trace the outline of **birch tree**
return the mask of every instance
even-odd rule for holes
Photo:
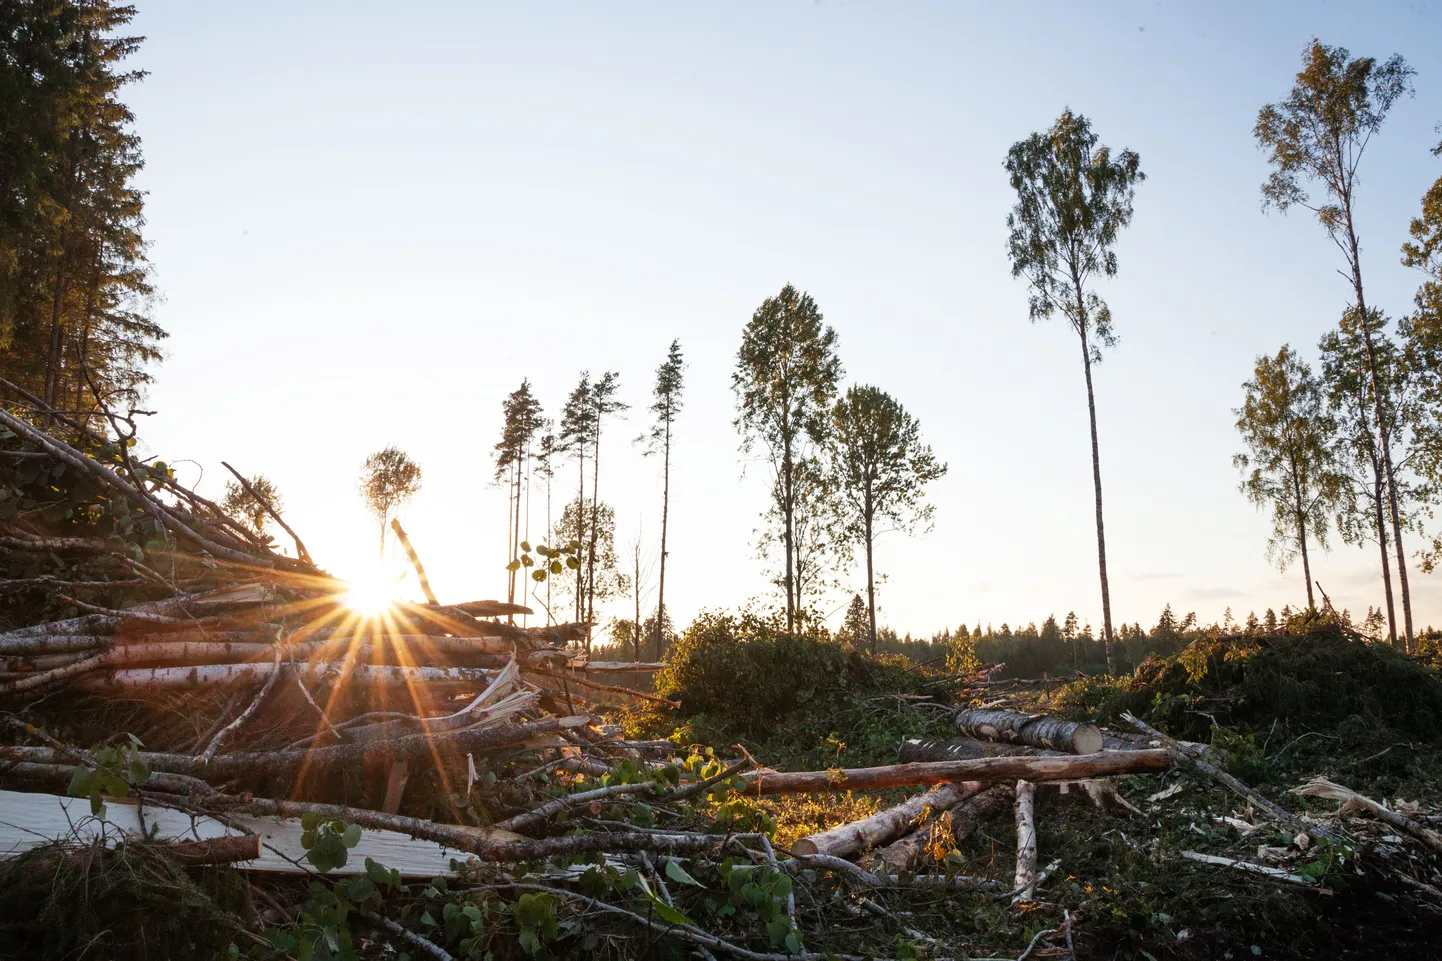
[[[1089,414],[1104,641],[1108,670],[1116,673],[1105,538],[1096,408],[1091,368],[1102,360],[1101,348],[1116,345],[1110,309],[1090,285],[1099,277],[1114,277],[1119,269],[1114,247],[1120,230],[1132,221],[1135,186],[1144,179],[1136,152],[1124,149],[1114,157],[1091,128],[1089,120],[1066,109],[1048,131],[1035,133],[1011,146],[1004,164],[1018,201],[1007,219],[1009,252],[1013,276],[1025,278],[1030,288],[1029,315],[1033,323],[1061,312],[1078,338],[1083,364]]]
[[[1359,167],[1364,153],[1397,99],[1411,92],[1412,67],[1398,54],[1381,63],[1368,57],[1352,58],[1347,48],[1327,46],[1314,38],[1303,53],[1303,64],[1287,99],[1262,107],[1253,132],[1260,148],[1267,152],[1271,172],[1262,187],[1263,206],[1285,212],[1296,205],[1312,212],[1343,256],[1347,269],[1343,274],[1352,287],[1355,308],[1361,316],[1368,316],[1355,213]],[[1396,561],[1407,645],[1412,646],[1414,633],[1395,466],[1392,460],[1374,342],[1370,325],[1362,325],[1363,343],[1373,404],[1373,429],[1377,432]]]
[[[1310,560],[1311,546],[1327,547],[1328,511],[1335,506],[1339,484],[1332,453],[1326,441],[1336,428],[1324,406],[1321,388],[1308,365],[1297,357],[1289,346],[1283,346],[1275,357],[1258,356],[1253,379],[1244,383],[1244,406],[1234,411],[1238,416],[1237,427],[1248,450],[1233,457],[1234,464],[1244,475],[1239,489],[1255,504],[1271,511],[1272,533],[1267,554],[1283,572],[1297,556],[1301,558],[1309,608],[1315,608]]]
[[[392,445],[369,456],[364,463],[359,489],[367,509],[380,523],[380,553],[383,558],[389,521],[399,507],[410,500],[421,489],[422,469],[412,461],[405,452]]]

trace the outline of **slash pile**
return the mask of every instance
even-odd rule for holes
[[[0,956],[356,958],[406,953],[437,958],[722,955],[750,959],[969,955],[968,940],[916,921],[918,905],[948,904],[963,914],[1034,910],[1055,864],[1038,869],[1037,810],[1059,797],[1082,797],[1108,813],[1138,814],[1108,777],[1210,766],[1197,748],[1157,733],[1105,736],[1092,726],[1010,711],[957,709],[947,715],[962,739],[907,744],[898,765],[778,773],[745,752],[626,738],[601,713],[603,700],[642,698],[672,710],[671,701],[597,681],[602,671],[639,672],[659,665],[591,662],[574,647],[590,625],[515,626],[525,608],[494,601],[397,603],[379,615],[361,615],[295,535],[294,558],[177,481],[166,463],[137,458],[132,418],[107,415],[108,432],[94,431],[12,389],[0,428],[0,824],[25,827],[0,845]],[[760,796],[902,789],[930,787],[864,819],[836,825],[781,849]],[[937,854],[1009,806],[1017,823],[1015,871]],[[1026,957],[1073,955],[1072,914],[1027,932]],[[419,558],[396,527],[427,591]]]

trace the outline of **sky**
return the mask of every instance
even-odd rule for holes
[[[902,401],[951,472],[929,490],[936,526],[924,536],[885,535],[878,543],[880,621],[916,635],[963,623],[1020,624],[1070,612],[1101,624],[1085,390],[1076,337],[1058,320],[1033,325],[1005,253],[1005,217],[1014,201],[1001,163],[1010,144],[1049,125],[1066,106],[1089,117],[1106,145],[1136,149],[1147,177],[1117,248],[1121,272],[1100,286],[1122,339],[1095,372],[1114,619],[1151,626],[1165,603],[1207,621],[1306,602],[1300,566],[1279,574],[1264,554],[1270,522],[1237,491],[1235,413],[1257,355],[1290,343],[1309,358],[1352,296],[1337,251],[1306,213],[1263,214],[1258,189],[1268,170],[1251,134],[1259,107],[1286,96],[1310,37],[1379,58],[1401,52],[1417,70],[1415,98],[1400,102],[1364,160],[1358,210],[1369,301],[1395,316],[1408,310],[1421,276],[1399,265],[1398,248],[1442,162],[1431,156],[1442,106],[1442,8],[1424,3],[1316,4],[585,3],[489,4],[341,2],[216,4],[141,0],[133,31],[147,38],[134,63],[149,75],[126,92],[144,148],[147,228],[168,352],[151,392],[146,441],[204,493],[221,493],[223,460],[276,482],[289,519],[322,566],[358,578],[375,566],[377,529],[355,492],[365,455],[396,443],[424,468],[423,490],[400,514],[443,602],[504,596],[506,493],[490,483],[503,397],[527,377],[552,415],[583,372],[618,371],[629,413],[604,433],[600,494],[618,513],[618,542],[655,556],[660,524],[660,465],[631,442],[645,428],[654,372],[677,337],[690,363],[673,458],[667,606],[682,625],[698,610],[736,607],[769,591],[755,548],[768,467],[739,453],[731,378],[742,329],[756,308],[788,282],[810,293],[837,334],[847,384],[876,384]],[[1382,601],[1376,549],[1334,544],[1312,567],[1335,604],[1360,614]],[[1442,623],[1442,582],[1411,568],[1418,624]],[[865,573],[846,571],[833,622]],[[540,491],[531,504],[534,540],[545,529]]]

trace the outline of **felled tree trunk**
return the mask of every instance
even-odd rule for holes
[[[959,710],[955,716],[955,725],[960,733],[985,740],[1022,744],[1076,754],[1090,754],[1103,751],[1103,736],[1096,725],[1085,722],[1067,721],[1042,715],[1033,715],[1010,711],[983,709]]]
[[[804,793],[872,789],[973,780],[985,782],[1005,781],[1022,778],[1032,781],[1072,780],[1132,773],[1167,770],[1172,762],[1172,755],[1164,750],[1036,757],[1002,757],[940,762],[923,762],[866,768],[805,772],[757,771],[742,776],[746,783],[743,793],[751,796],[790,793]]]
[[[927,762],[957,760],[968,760],[991,757],[1036,756],[1057,756],[1065,753],[1026,746],[983,741],[968,737],[949,739],[913,739],[903,742],[900,752],[900,761],[905,762]]]
[[[1008,785],[997,785],[985,790],[946,812],[940,820],[948,829],[953,842],[959,842],[971,834],[981,822],[1005,809],[1013,802],[1014,790]],[[913,870],[922,859],[930,841],[930,832],[923,827],[886,846],[880,853],[887,872],[899,875]]]
[[[847,857],[892,841],[910,830],[918,818],[928,811],[939,811],[951,808],[980,792],[984,787],[977,781],[943,785],[863,819],[834,827],[825,831],[800,839],[792,845],[792,852],[801,855],[823,855]]]
[[[1017,840],[1017,852],[1014,887],[1017,891],[1012,903],[1034,901],[1036,879],[1037,847],[1033,806],[1034,788],[1029,781],[1019,780],[1016,785],[1014,806]]]

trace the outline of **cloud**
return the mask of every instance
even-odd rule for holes
[[[1131,579],[1137,581],[1173,581],[1182,579],[1183,575],[1177,572],[1162,571],[1164,572],[1148,572],[1130,575]]]

